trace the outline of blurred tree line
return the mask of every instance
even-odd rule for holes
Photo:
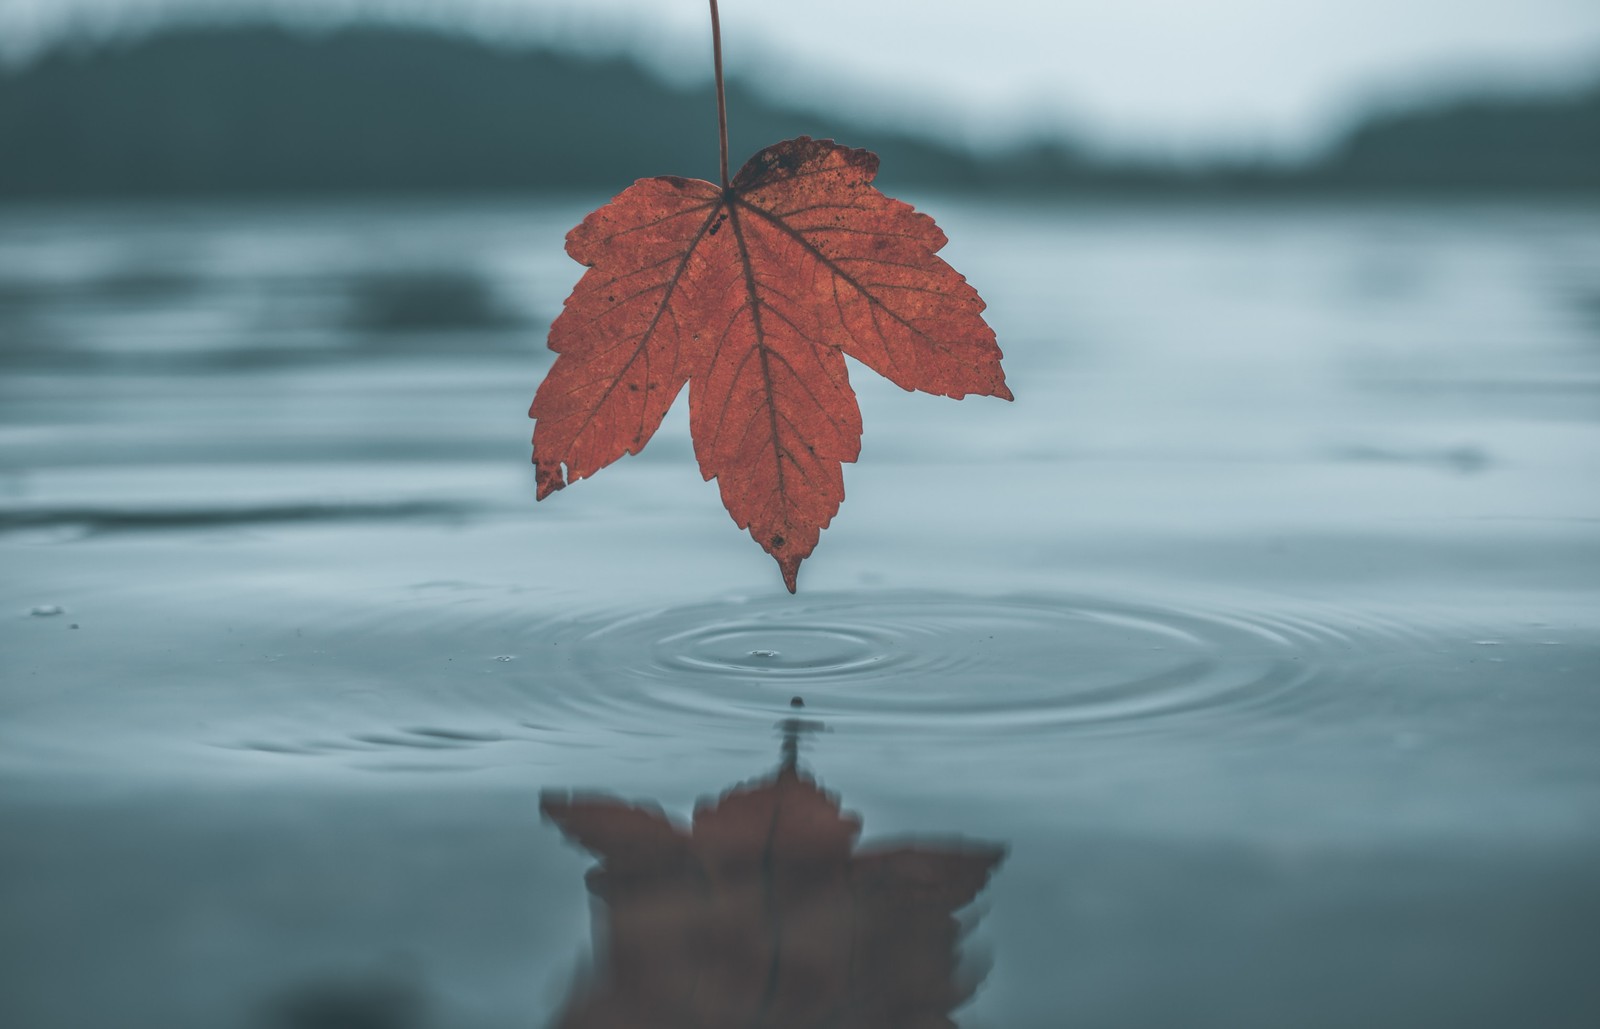
[[[0,75],[0,198],[468,191],[617,190],[639,176],[670,173],[715,178],[716,155],[712,86],[671,88],[628,60],[506,47],[418,30],[357,28],[317,37],[270,27],[182,29],[95,49],[62,48]],[[734,163],[768,143],[804,133],[878,151],[887,189],[909,185],[1025,191],[1092,190],[1259,192],[1315,190],[1600,190],[1600,88],[1568,97],[1466,101],[1376,116],[1347,134],[1325,156],[1298,166],[1226,164],[1181,168],[1102,160],[1066,142],[1042,141],[999,152],[977,152],[907,130],[851,122],[837,113],[780,106],[735,81],[728,86]]]

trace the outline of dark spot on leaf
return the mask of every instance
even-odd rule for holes
[[[781,535],[773,535],[770,539],[770,545],[775,548],[780,548],[784,546],[785,542],[785,538]]]
[[[725,212],[719,212],[716,218],[708,230],[708,235],[716,235],[727,216]]]

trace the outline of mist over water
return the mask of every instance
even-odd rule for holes
[[[867,431],[845,504],[789,597],[769,559],[733,526],[695,466],[681,407],[643,452],[535,506],[525,410],[549,359],[542,336],[578,274],[560,240],[598,199],[101,205],[0,211],[0,966],[0,1023],[24,1026],[497,1026],[553,1023],[607,990],[606,922],[660,914],[637,954],[713,983],[738,947],[682,948],[674,939],[784,939],[787,973],[803,977],[839,913],[916,902],[932,933],[974,926],[918,995],[965,1026],[1590,1026],[1600,1015],[1592,968],[1600,906],[1600,693],[1600,211],[1583,203],[1009,204],[912,196],[951,236],[945,255],[988,300],[1016,403],[908,395],[852,364]],[[540,816],[541,796],[603,796],[687,830],[697,798],[768,796],[790,758],[836,799],[842,826],[787,836],[800,903],[706,912],[683,899],[684,868],[710,869],[740,898],[763,881],[736,846],[662,842],[626,868]],[[988,885],[902,866],[869,881],[860,857],[900,849],[926,860],[976,854]]]

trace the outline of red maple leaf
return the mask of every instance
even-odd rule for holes
[[[717,479],[725,508],[777,562],[792,593],[798,569],[843,501],[842,463],[857,459],[862,420],[843,358],[847,354],[904,388],[959,398],[974,393],[1010,399],[993,332],[980,316],[985,304],[963,277],[936,255],[947,239],[932,219],[871,186],[879,161],[872,153],[802,136],[760,150],[728,183],[724,132],[724,185],[671,176],[640,180],[584,220],[567,238],[567,253],[588,267],[551,328],[548,345],[558,356],[530,407],[539,499],[644,447],[684,385],[689,382],[691,430],[702,476]]]

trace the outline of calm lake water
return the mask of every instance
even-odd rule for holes
[[[579,273],[561,238],[595,201],[11,210],[0,217],[0,1025],[316,1029],[618,1025],[899,1025],[1301,1027],[1600,1026],[1600,208],[1502,205],[1012,206],[916,197],[953,238],[945,254],[987,298],[1017,402],[909,395],[852,365],[867,430],[842,511],[788,596],[772,561],[733,525],[694,465],[681,403],[647,450],[535,506],[525,409],[548,364],[543,332]]]

